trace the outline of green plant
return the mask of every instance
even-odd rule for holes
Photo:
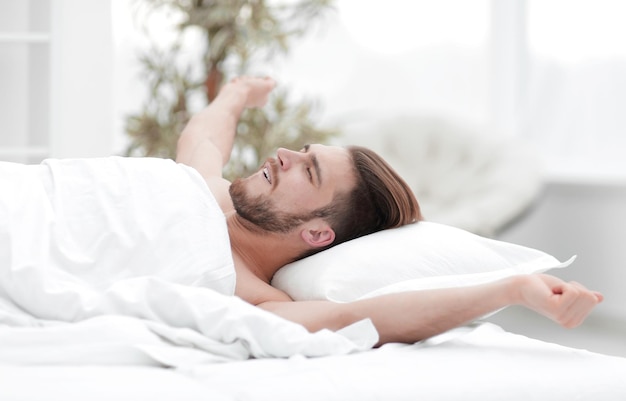
[[[192,114],[191,105],[200,103],[202,108],[214,99],[225,80],[246,73],[254,63],[264,62],[288,53],[292,39],[300,37],[332,7],[332,0],[301,0],[296,2],[282,3],[263,0],[144,0],[138,4],[152,11],[165,11],[177,15],[177,39],[172,46],[164,50],[155,44],[140,60],[145,71],[144,79],[148,82],[150,94],[141,112],[127,117],[126,131],[131,140],[126,154],[174,158],[176,142],[180,133]],[[229,178],[249,174],[278,146],[299,147],[306,143],[323,143],[339,133],[336,129],[324,129],[317,127],[313,120],[315,102],[303,100],[294,105],[286,87],[274,91],[267,107],[263,109],[246,110],[240,122],[230,162],[224,173]],[[201,38],[202,43],[194,42],[194,48],[203,50],[196,60],[185,65],[181,60],[186,36],[190,32]]]

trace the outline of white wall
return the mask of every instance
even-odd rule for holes
[[[547,184],[543,195],[529,212],[513,226],[501,234],[500,239],[540,249],[552,254],[561,260],[565,260],[573,255],[577,255],[576,262],[564,270],[554,270],[555,274],[566,279],[578,281],[589,287],[603,292],[607,299],[598,307],[596,315],[619,319],[626,324],[626,292],[623,287],[626,282],[626,182],[613,182],[572,183],[564,182]]]
[[[490,54],[488,1],[441,1],[429,6],[431,13],[421,15],[420,3],[406,12],[407,1],[388,1],[385,8],[380,8],[380,2],[340,0],[336,12],[330,12],[323,23],[313,28],[308,36],[297,42],[287,59],[279,59],[268,65],[256,67],[261,72],[268,71],[297,94],[303,97],[319,100],[321,120],[324,124],[344,126],[387,118],[403,114],[438,115],[484,126],[491,125],[491,97],[490,72],[492,68]],[[390,21],[390,25],[378,27],[376,20]],[[453,8],[458,8],[458,13],[448,13]],[[469,17],[459,21],[460,14]],[[407,23],[399,26],[398,19]]]

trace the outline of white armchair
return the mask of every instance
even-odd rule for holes
[[[541,190],[542,182],[541,166],[535,154],[519,140],[499,137],[483,133],[479,134],[457,124],[435,118],[400,117],[375,123],[349,127],[338,140],[340,144],[356,144],[366,146],[380,153],[404,178],[414,191],[420,203],[424,215],[427,220],[455,226],[480,235],[492,237],[513,221],[530,206]]]

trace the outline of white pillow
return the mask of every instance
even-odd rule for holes
[[[562,263],[552,256],[538,250],[506,242],[485,238],[451,226],[423,221],[418,223],[375,233],[338,245],[330,249],[287,265],[277,272],[272,281],[272,285],[284,291],[295,300],[330,300],[338,302],[345,302],[393,292],[472,285],[488,282],[516,274],[528,274],[569,265],[574,258]]]

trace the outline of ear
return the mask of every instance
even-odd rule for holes
[[[314,248],[324,247],[329,245],[333,242],[335,238],[335,234],[333,230],[326,224],[321,224],[323,225],[305,227],[301,232],[301,236],[304,241],[310,246]]]

